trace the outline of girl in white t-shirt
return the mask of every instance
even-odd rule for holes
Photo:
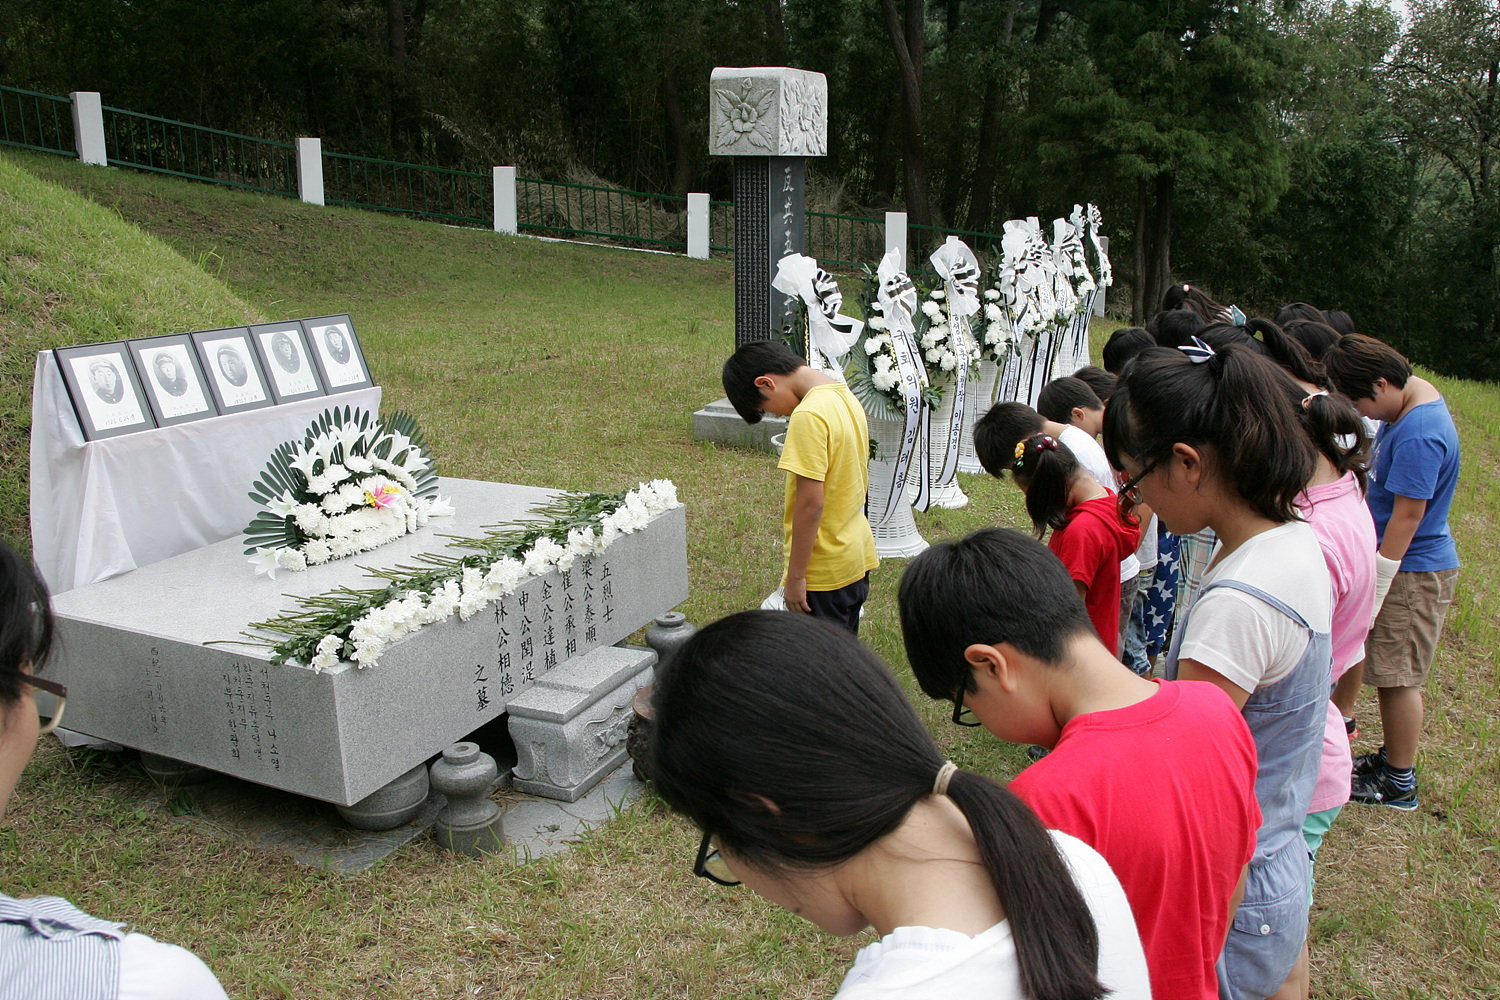
[[[1057,831],[1049,833],[1024,803],[995,782],[946,763],[889,668],[848,632],[803,615],[750,610],[706,626],[662,669],[656,681],[651,775],[659,795],[704,831],[694,873],[723,885],[741,884],[835,934],[852,935],[872,925],[883,938],[861,950],[838,995],[842,998],[1021,998],[1049,1000],[1150,997],[1144,956],[1124,892],[1103,859],[1084,843]]]
[[[1303,395],[1286,372],[1246,346],[1232,345],[1217,351],[1198,338],[1181,350],[1157,348],[1139,354],[1106,411],[1105,446],[1112,462],[1131,477],[1121,491],[1129,498],[1140,495],[1172,533],[1184,535],[1212,528],[1220,540],[1198,596],[1180,622],[1166,666],[1169,679],[1210,681],[1225,690],[1242,709],[1257,744],[1259,767],[1256,790],[1263,818],[1241,903],[1219,964],[1221,995],[1239,998],[1307,995],[1308,856],[1301,832],[1317,777],[1330,681],[1331,582],[1318,540],[1295,506],[1315,470],[1315,451],[1292,400]]]

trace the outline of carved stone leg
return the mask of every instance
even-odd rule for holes
[[[414,767],[383,787],[350,806],[336,805],[336,809],[344,820],[356,828],[375,831],[394,829],[414,819],[421,811],[429,794],[429,781],[427,768],[424,762]]]
[[[460,742],[443,751],[442,757],[431,766],[431,784],[448,799],[448,804],[439,812],[433,828],[433,836],[442,847],[473,857],[497,853],[505,844],[499,808],[487,795],[498,774],[496,762],[474,743]]]
[[[519,758],[513,772],[517,791],[574,802],[626,759],[626,730],[633,713],[632,699],[636,691],[652,681],[656,653],[637,647],[599,647],[557,668],[508,704],[509,724]]]
[[[176,787],[202,784],[218,776],[217,772],[170,758],[141,751],[140,756],[142,766],[148,776],[158,783],[170,787]]]

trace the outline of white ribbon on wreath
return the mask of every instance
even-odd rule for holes
[[[923,399],[927,376],[915,335],[914,317],[918,307],[918,292],[909,275],[901,269],[902,250],[892,247],[884,256],[877,270],[878,284],[877,298],[890,335],[903,405],[904,424],[902,437],[889,493],[883,497],[873,497],[871,507],[878,512],[874,522],[877,526],[889,522],[905,501],[905,488],[912,469],[912,460],[924,432]],[[925,501],[930,492],[929,471],[926,463],[920,463],[919,500]]]
[[[956,237],[951,236],[929,257],[932,265],[945,284],[945,298],[957,363],[955,367],[954,403],[950,425],[946,430],[943,462],[936,483],[941,484],[951,482],[956,472],[963,431],[965,400],[969,367],[978,356],[978,346],[972,333],[970,318],[980,310],[981,304],[978,291],[980,271],[978,259],[970,248]],[[918,502],[918,510],[927,509]]]
[[[842,295],[833,277],[819,266],[815,259],[801,254],[789,254],[779,260],[772,287],[784,294],[799,298],[806,307],[808,319],[808,362],[811,367],[844,382],[842,361],[858,338],[864,322],[841,314]]]

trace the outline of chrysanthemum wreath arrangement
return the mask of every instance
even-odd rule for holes
[[[319,672],[347,659],[360,667],[372,666],[391,643],[456,613],[465,622],[491,602],[513,594],[524,581],[555,569],[567,572],[576,560],[603,553],[616,539],[643,529],[656,516],[678,506],[675,484],[668,480],[655,480],[631,490],[614,493],[567,494],[530,512],[537,520],[498,526],[477,537],[449,538],[449,548],[473,550],[461,556],[427,552],[415,558],[416,564],[367,572],[387,584],[366,591],[347,588],[300,599],[295,610],[250,627],[287,636],[284,640],[268,642],[252,633],[244,633],[254,642],[271,647],[273,663],[300,662]]]

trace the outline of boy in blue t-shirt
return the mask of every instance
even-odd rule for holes
[[[1367,640],[1364,681],[1377,687],[1384,743],[1379,752],[1356,757],[1351,793],[1352,801],[1414,811],[1418,803],[1414,763],[1424,712],[1422,691],[1453,595],[1460,564],[1447,521],[1461,464],[1457,431],[1441,394],[1429,381],[1413,376],[1405,357],[1374,338],[1352,334],[1342,337],[1322,358],[1331,380],[1363,416],[1386,422],[1376,437],[1367,500],[1378,536],[1376,616]]]

